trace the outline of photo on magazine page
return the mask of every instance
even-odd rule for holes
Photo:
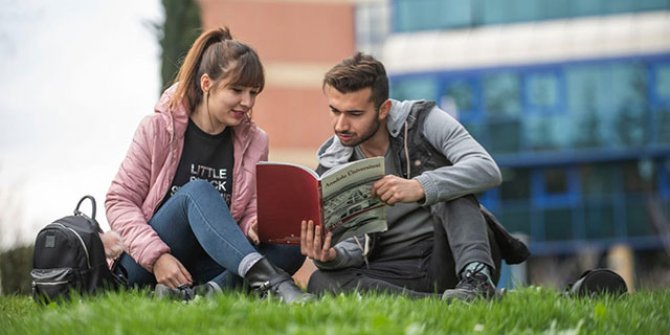
[[[327,198],[323,199],[323,204],[324,224],[327,230],[332,231],[334,244],[349,237],[366,233],[385,231],[387,227],[385,205],[379,198],[373,196],[371,191],[372,185],[378,178],[373,176],[373,178],[361,180],[358,185],[352,185],[338,193],[332,194]]]

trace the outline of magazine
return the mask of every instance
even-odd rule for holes
[[[311,220],[332,233],[332,245],[352,236],[367,233],[385,231],[387,227],[385,205],[380,199],[372,195],[371,189],[374,182],[384,176],[384,157],[376,157],[351,162],[331,169],[319,177],[315,171],[297,164],[274,162],[261,162],[257,164],[257,196],[259,237],[262,242],[280,244],[300,244],[300,228],[302,220]]]

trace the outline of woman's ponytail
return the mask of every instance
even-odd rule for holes
[[[233,39],[232,35],[228,27],[220,27],[204,32],[198,37],[189,50],[173,83],[181,83],[174,94],[170,103],[171,108],[175,108],[186,99],[191,110],[199,102],[197,96],[202,96],[199,86],[199,72],[204,54],[211,45],[220,42]]]
[[[228,78],[237,85],[255,87],[262,91],[265,82],[263,67],[257,54],[252,48],[245,44],[233,39],[231,32],[226,26],[206,31],[198,37],[188,52],[174,82],[179,83],[170,103],[170,108],[176,108],[181,104],[185,103],[189,111],[193,111],[197,105],[202,102],[203,94],[200,84],[200,79],[205,73],[215,82],[214,87],[224,78]]]

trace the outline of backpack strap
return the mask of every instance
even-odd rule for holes
[[[94,197],[90,195],[85,195],[78,202],[74,211],[74,216],[82,216],[88,219],[88,220],[98,232],[102,232],[100,226],[95,218],[96,216],[96,202]],[[83,213],[79,208],[86,199],[90,200],[91,204],[92,211],[90,217]]]

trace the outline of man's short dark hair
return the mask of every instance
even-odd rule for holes
[[[323,81],[323,89],[327,85],[331,86],[342,93],[351,93],[369,87],[372,89],[371,100],[374,104],[376,109],[379,110],[381,104],[389,98],[389,89],[388,78],[383,64],[371,56],[358,52],[351,57],[346,59],[329,70],[326,74]]]

